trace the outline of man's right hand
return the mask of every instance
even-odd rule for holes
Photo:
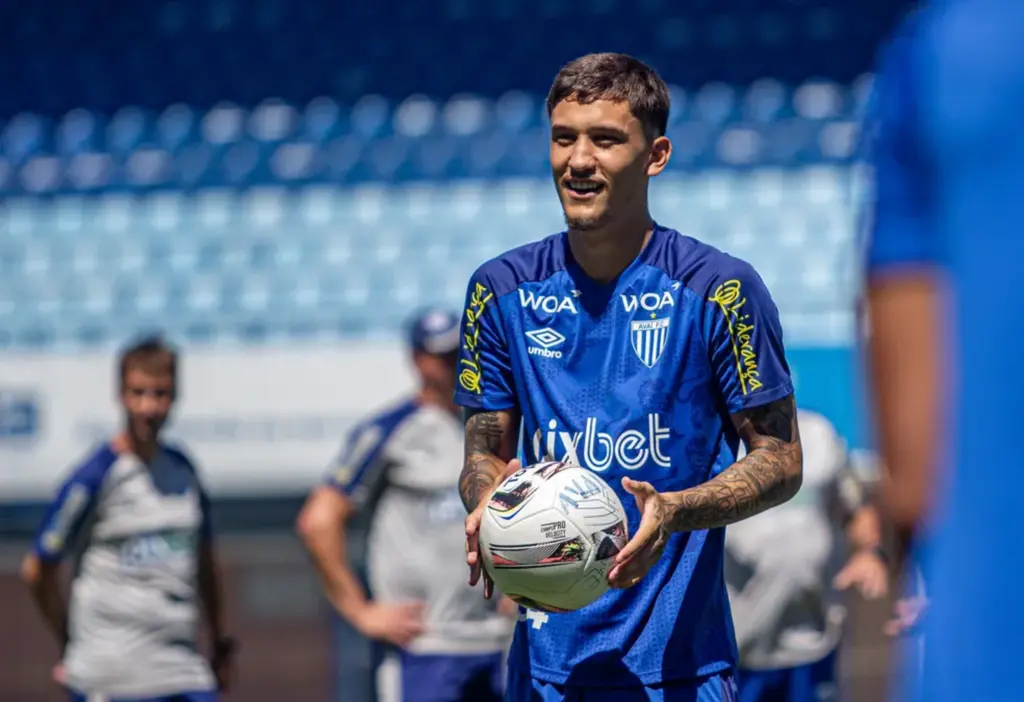
[[[372,639],[387,642],[398,647],[403,648],[424,632],[423,611],[425,606],[419,602],[389,603],[369,603],[359,615],[354,623],[357,629],[365,636]]]
[[[467,563],[470,570],[469,584],[474,587],[482,578],[484,582],[484,598],[490,599],[494,590],[494,583],[483,567],[479,541],[479,530],[483,514],[491,496],[504,481],[507,477],[520,470],[521,466],[519,459],[512,459],[507,465],[505,471],[496,480],[493,487],[480,501],[476,507],[466,518],[465,523]]]

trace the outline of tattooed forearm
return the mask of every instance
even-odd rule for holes
[[[476,453],[491,454],[495,455],[501,450],[503,435],[502,419],[499,412],[477,412],[469,415],[466,419],[466,440],[465,444],[467,456]]]
[[[790,469],[786,464],[792,462],[790,449],[774,452],[762,447],[751,452],[740,461],[709,482],[691,489],[675,493],[670,501],[672,508],[670,521],[673,531],[689,531],[720,527],[742,520],[788,500],[799,486],[799,475],[794,479],[790,477]]]
[[[465,459],[459,483],[459,491],[464,506],[468,513],[476,508],[479,503],[494,487],[512,456],[519,420],[509,411],[482,412],[467,413],[465,440]]]
[[[669,524],[672,531],[690,531],[721,527],[749,517],[789,500],[799,489],[802,479],[802,451],[797,424],[794,398],[790,397],[734,415],[733,420],[748,449],[747,455],[711,481],[690,489],[666,495],[670,508]]]
[[[495,457],[476,456],[467,458],[460,477],[459,490],[463,504],[467,512],[473,511],[484,497],[492,490],[506,463]]]

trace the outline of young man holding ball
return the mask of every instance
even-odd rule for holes
[[[748,264],[654,222],[648,212],[648,181],[666,167],[673,147],[665,134],[669,109],[668,90],[658,74],[638,60],[621,54],[593,54],[569,63],[557,76],[546,102],[551,123],[550,159],[568,230],[506,253],[482,265],[470,280],[463,320],[456,402],[466,409],[465,460],[459,488],[466,509],[467,557],[473,584],[482,577],[477,533],[484,504],[503,477],[520,466],[514,458],[522,421],[526,462],[565,460],[595,471],[610,483],[624,502],[632,535],[608,575],[614,590],[579,611],[528,619],[522,612],[510,655],[506,700],[735,700],[736,647],[723,577],[724,527],[790,499],[801,485],[802,456],[793,393],[777,311],[761,279]],[[748,455],[735,461],[741,439]],[[484,573],[485,597],[494,589]]]

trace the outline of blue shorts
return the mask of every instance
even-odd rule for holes
[[[677,681],[647,686],[626,688],[598,687],[590,688],[549,683],[510,672],[504,702],[737,702],[737,689],[732,674],[727,672],[695,680]]]
[[[70,695],[70,702],[218,702],[218,691],[201,691],[169,694],[157,697],[135,698],[109,697],[79,693],[71,690]]]
[[[837,652],[834,651],[818,662],[791,668],[772,670],[739,670],[738,677],[740,702],[831,702],[839,698],[837,671]]]
[[[407,652],[399,652],[388,655],[378,670],[377,689],[381,702],[498,702],[502,700],[505,672],[504,654],[500,652],[486,654],[442,655],[411,654]]]

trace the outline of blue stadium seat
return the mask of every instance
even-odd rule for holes
[[[451,0],[435,8],[410,0],[385,5],[258,2],[61,3],[59,12],[45,1],[12,5],[0,30],[11,68],[0,102],[0,348],[49,349],[110,344],[137,330],[161,325],[190,343],[246,343],[393,336],[409,307],[431,302],[459,306],[472,268],[502,250],[562,228],[561,212],[550,184],[545,89],[558,65],[594,47],[625,50],[653,63],[671,84],[673,160],[651,192],[657,218],[756,263],[774,291],[790,338],[814,344],[843,340],[853,327],[848,310],[857,280],[852,208],[857,199],[858,122],[869,98],[874,43],[904,9],[901,2],[865,0],[855,7],[829,0],[760,5],[750,0],[696,0],[682,10],[666,0],[596,0],[579,9],[562,0],[503,0],[488,4]]]

